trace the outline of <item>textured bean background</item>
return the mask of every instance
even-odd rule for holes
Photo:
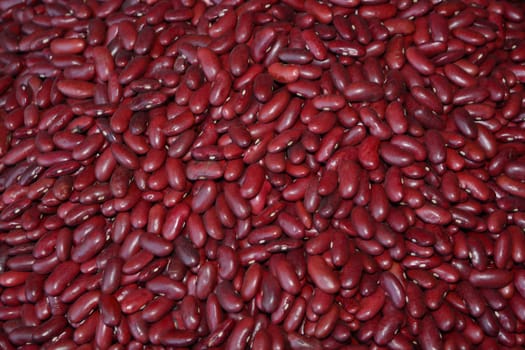
[[[521,1],[461,0],[224,0],[1,0],[0,5],[0,349],[392,349],[523,349],[525,344],[525,3]]]

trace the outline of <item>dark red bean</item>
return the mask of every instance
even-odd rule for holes
[[[493,269],[493,270],[480,271],[474,270],[470,273],[469,280],[473,286],[477,287],[490,288],[498,288],[502,287],[506,285],[512,281],[514,276],[512,272],[509,271]]]
[[[347,88],[344,92],[346,98],[351,102],[365,102],[363,101],[371,102],[376,101],[382,98],[384,94],[383,89],[379,85],[369,82],[362,81],[358,82],[354,82],[349,84]]]
[[[57,295],[61,294],[69,282],[74,279],[80,270],[79,265],[71,261],[67,261],[60,264],[55,268],[46,281],[44,287],[45,292],[49,295]]]
[[[260,305],[262,311],[266,312],[271,313],[275,312],[279,305],[281,298],[282,292],[279,283],[275,277],[272,274],[264,272],[263,275],[261,287],[261,296],[262,294]]]
[[[224,185],[225,200],[229,207],[237,218],[242,219],[246,219],[250,215],[251,211],[250,207],[248,203],[242,196],[238,185],[232,183],[228,183]]]
[[[418,337],[418,340],[422,347],[422,348],[427,349],[438,348],[442,347],[442,342],[441,335],[437,327],[436,327],[434,319],[429,314],[423,318],[421,328],[421,332]]]
[[[157,256],[166,256],[170,254],[173,249],[172,244],[163,238],[154,234],[143,233],[140,238],[140,244],[142,248],[148,251]]]
[[[308,257],[308,273],[318,288],[328,293],[335,293],[340,289],[340,284],[338,276],[331,270],[322,257],[316,255]]]
[[[248,317],[241,320],[236,323],[231,332],[225,345],[225,349],[232,349],[241,348],[246,345],[252,332],[254,326],[254,322],[253,318]]]
[[[99,306],[101,318],[105,325],[110,326],[116,326],[120,323],[121,317],[121,313],[120,306],[118,302],[113,295],[105,294],[101,294],[99,301]]]
[[[220,304],[226,311],[231,312],[238,312],[242,309],[243,305],[242,300],[238,294],[234,291],[233,287],[229,281],[223,281],[218,284],[215,292]]]
[[[304,228],[300,221],[291,215],[285,212],[282,212],[277,219],[280,226],[285,234],[291,238],[299,239],[304,237]]]
[[[262,270],[260,264],[254,263],[246,270],[245,277],[242,284],[240,291],[241,295],[244,300],[250,300],[256,295],[259,290],[262,279]]]
[[[68,313],[68,317],[71,322],[79,322],[84,319],[89,313],[97,304],[99,300],[100,295],[100,291],[89,291],[84,294],[73,303],[69,309]]]
[[[398,308],[404,308],[406,298],[404,289],[401,283],[392,273],[388,272],[383,272],[380,280],[384,290],[390,297],[394,306]]]
[[[411,47],[406,49],[406,56],[409,63],[420,73],[424,75],[432,75],[435,69],[434,65],[421,51],[413,47]]]
[[[94,92],[94,88],[95,86],[91,83],[74,80],[62,80],[57,83],[57,87],[60,92],[69,97],[80,99],[88,98],[93,96]]]
[[[109,259],[104,269],[102,274],[101,289],[102,293],[109,294],[115,291],[118,287],[120,283],[121,274],[121,270],[124,263],[123,260],[117,257]]]
[[[379,311],[383,306],[385,299],[385,294],[382,288],[377,288],[375,292],[374,292],[368,296],[364,297],[356,314],[356,318],[362,321],[366,321],[372,319]]]
[[[159,321],[164,316],[173,308],[174,302],[166,297],[160,296],[149,303],[142,311],[142,317],[145,321],[153,323]]]
[[[274,255],[270,260],[270,267],[273,273],[277,278],[282,288],[286,291],[292,294],[298,294],[300,290],[300,285],[299,280],[291,264],[287,261],[285,257],[281,255]]]

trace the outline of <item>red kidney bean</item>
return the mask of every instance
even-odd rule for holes
[[[472,285],[476,287],[493,288],[499,288],[504,286],[511,282],[514,276],[512,272],[507,271],[503,270],[493,269],[494,270],[479,271],[473,270],[469,276],[469,280]]]
[[[300,70],[298,66],[292,65],[285,65],[278,62],[271,64],[268,68],[269,75],[276,81],[284,84],[288,83],[292,83],[298,80],[300,76]]]
[[[424,349],[441,348],[442,344],[441,334],[436,326],[435,321],[430,314],[423,318],[421,328],[421,332],[418,337],[418,340]]]
[[[174,302],[166,297],[161,296],[151,301],[142,311],[142,318],[146,321],[151,323],[159,321],[163,317],[173,308]]]
[[[344,92],[346,98],[351,102],[360,102],[364,101],[371,102],[376,101],[382,98],[384,93],[382,88],[378,85],[371,82],[359,81],[361,82],[354,82],[349,84]]]
[[[160,338],[160,342],[164,345],[180,347],[192,345],[196,340],[196,336],[194,332],[185,330],[173,330],[175,331],[163,333]]]
[[[246,345],[252,332],[254,326],[254,322],[253,318],[249,317],[241,320],[237,322],[231,331],[231,333],[228,338],[225,345],[225,349],[232,349],[241,348]]]
[[[121,313],[120,306],[114,296],[107,294],[101,294],[99,301],[99,307],[100,311],[101,319],[104,324],[108,326],[116,326],[120,323],[121,317]]]
[[[443,107],[441,102],[439,98],[431,91],[420,86],[415,86],[411,88],[411,92],[416,101],[424,105],[429,108],[433,111],[437,113],[441,113],[443,111]]]
[[[187,291],[185,285],[180,282],[172,280],[167,277],[162,276],[158,276],[153,279],[147,282],[146,287],[154,293],[161,293],[165,294],[168,298],[178,300],[183,298]]]
[[[375,292],[370,295],[363,298],[361,302],[360,306],[356,314],[356,318],[361,321],[366,321],[372,319],[379,311],[383,306],[385,299],[385,294],[383,288],[377,288]]]
[[[127,316],[127,322],[130,334],[139,342],[142,343],[147,342],[148,340],[149,325],[145,321],[140,318],[140,313],[135,313]]]
[[[420,73],[424,75],[432,75],[435,69],[434,65],[421,51],[414,47],[409,47],[406,51],[406,57],[408,61],[413,67],[415,69]]]
[[[142,248],[148,251],[157,256],[166,256],[170,254],[173,249],[172,245],[167,241],[163,238],[154,234],[143,233],[140,238],[140,244]]]
[[[103,232],[98,231],[92,231],[76,246],[72,248],[71,252],[71,256],[72,260],[76,262],[81,263],[85,262],[91,258],[99,252],[105,244],[106,238]]]
[[[339,309],[337,305],[333,305],[327,313],[320,317],[319,321],[316,326],[314,336],[319,339],[325,338],[333,332],[336,326],[339,314]]]
[[[403,308],[405,305],[405,291],[400,281],[390,272],[387,271],[382,273],[380,280],[384,290],[390,297],[394,306],[398,308]]]
[[[70,303],[74,301],[89,289],[95,289],[99,284],[100,280],[100,276],[94,275],[89,276],[85,275],[81,275],[71,282],[70,286],[66,288],[60,297],[61,302]]]
[[[411,165],[414,161],[412,154],[396,146],[389,142],[382,142],[379,150],[381,157],[388,163],[392,165],[402,167],[406,166]]]
[[[419,287],[411,282],[406,284],[406,295],[407,299],[406,300],[407,310],[410,316],[417,318],[423,317],[426,311],[426,307],[424,301],[424,297],[423,293]]]
[[[231,52],[229,56],[229,64],[231,73],[236,77],[240,76],[245,73],[248,68],[249,61],[248,60],[250,53],[250,49],[247,45],[243,44],[239,44],[234,47]]]
[[[259,308],[265,312],[271,313],[275,312],[278,306],[281,299],[281,289],[277,280],[271,273],[263,272],[260,295],[261,295],[260,304]]]
[[[222,308],[228,312],[239,312],[243,307],[242,300],[233,287],[229,281],[223,281],[218,284],[215,292]]]
[[[445,296],[448,291],[448,286],[445,282],[441,281],[437,281],[435,286],[433,288],[429,289],[425,292],[425,302],[427,306],[430,310],[436,310],[442,306],[443,300]]]
[[[291,215],[285,212],[283,212],[278,215],[277,220],[284,233],[291,238],[299,239],[304,237],[304,229],[303,225],[299,221],[299,220],[295,218]]]
[[[60,92],[69,97],[80,99],[88,98],[93,96],[94,92],[94,88],[95,86],[91,83],[74,80],[62,80],[57,83],[57,87]]]
[[[252,299],[256,295],[259,290],[262,279],[262,270],[260,264],[253,264],[247,269],[245,277],[242,284],[241,291],[241,295],[243,299],[248,300]]]
[[[68,319],[72,322],[79,322],[84,319],[89,313],[96,306],[99,301],[100,293],[99,291],[90,291],[85,293],[73,303],[69,309],[68,314]]]
[[[143,232],[139,230],[135,230],[131,232],[126,232],[126,236],[123,240],[122,245],[119,252],[119,256],[123,258],[123,259],[127,259],[139,251],[140,244],[140,236]]]
[[[102,293],[109,294],[115,291],[118,287],[120,283],[121,274],[121,270],[123,265],[123,260],[117,257],[112,257],[114,258],[109,259],[102,273],[101,288]]]
[[[212,346],[216,346],[220,345],[225,342],[227,337],[229,333],[233,328],[236,322],[232,319],[227,319],[222,322],[212,325],[210,324],[209,329],[210,327],[211,332],[203,341],[204,344],[210,347]],[[212,314],[214,312],[208,312],[208,315]],[[215,295],[211,295],[216,299]]]
[[[374,341],[379,345],[385,345],[393,339],[395,334],[399,329],[403,321],[403,314],[395,311],[390,314],[383,316],[380,320],[377,326],[377,332],[374,336]]]
[[[205,211],[203,218],[203,222],[205,229],[209,236],[215,239],[223,239],[225,234],[220,221],[217,210],[213,207]]]
[[[129,275],[134,274],[140,271],[145,266],[153,260],[154,256],[149,252],[145,250],[141,250],[134,254],[124,263],[122,268],[122,272]]]
[[[173,239],[181,233],[185,220],[187,219],[190,213],[190,209],[188,205],[184,203],[178,204],[167,212],[166,222],[164,224],[162,230],[162,234],[165,239],[169,240]]]
[[[328,293],[335,293],[339,290],[340,286],[339,278],[329,267],[326,263],[320,256],[315,255],[308,258],[308,273],[318,288]]]
[[[217,269],[215,265],[211,263],[205,263],[199,271],[197,282],[196,293],[197,291],[197,297],[201,299],[206,299],[213,290],[215,286],[215,282],[217,274]]]
[[[71,261],[67,261],[58,265],[53,271],[46,281],[44,287],[45,292],[49,295],[59,295],[65,288],[69,282],[74,279],[79,272],[79,265]]]
[[[269,262],[271,271],[278,280],[281,287],[287,292],[295,295],[300,292],[300,283],[298,278],[293,268],[293,267],[283,255],[273,255]]]
[[[248,203],[241,195],[239,186],[232,183],[227,183],[224,187],[225,198],[226,202],[237,218],[241,219],[245,219],[249,216],[251,211]]]
[[[472,316],[477,317],[481,316],[484,312],[486,308],[485,304],[482,297],[478,294],[476,288],[466,282],[462,282],[458,285],[457,292],[465,301],[467,305],[468,310]]]
[[[153,296],[152,292],[148,289],[144,288],[136,288],[136,289],[129,291],[129,293],[121,298],[119,301],[122,312],[129,315],[134,313],[145,306],[151,300]],[[151,279],[146,286],[150,289],[150,284],[154,285]]]

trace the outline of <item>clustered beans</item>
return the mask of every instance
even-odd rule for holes
[[[247,0],[44,0],[0,0],[0,349],[392,349],[516,349],[525,347],[525,7],[522,1],[470,0]]]

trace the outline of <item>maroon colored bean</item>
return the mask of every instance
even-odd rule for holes
[[[115,291],[118,287],[120,283],[121,273],[122,268],[123,264],[123,260],[117,257],[109,259],[102,273],[101,288],[102,293],[109,294]]]
[[[152,323],[158,321],[170,311],[174,306],[174,302],[166,297],[161,296],[151,301],[142,311],[142,318],[146,321]]]
[[[166,240],[160,236],[155,234],[143,233],[140,238],[140,244],[142,248],[148,251],[157,256],[166,256],[170,254],[174,247]]]
[[[76,263],[71,261],[67,261],[60,264],[55,268],[46,281],[44,287],[45,292],[49,295],[59,295],[64,290],[68,283],[76,277],[80,270],[79,265]]]
[[[328,293],[335,293],[340,289],[340,284],[338,276],[331,270],[322,257],[316,255],[308,257],[308,273],[318,288]]]
[[[492,288],[499,288],[503,287],[512,281],[514,276],[512,272],[503,270],[493,269],[480,272],[482,271],[473,270],[469,276],[469,280],[473,286],[477,287]]]
[[[380,280],[383,287],[385,291],[390,297],[394,306],[398,308],[403,308],[405,304],[405,292],[403,287],[401,283],[392,273],[388,272],[383,272]]]
[[[442,342],[441,335],[436,325],[434,320],[431,315],[428,315],[423,318],[421,328],[421,332],[418,337],[418,341],[422,346],[422,348],[427,349],[438,348],[442,347]]]
[[[218,284],[215,291],[219,302],[223,309],[229,312],[238,312],[242,309],[243,305],[242,300],[233,287],[229,281],[223,281]]]
[[[413,47],[409,47],[406,51],[406,57],[408,61],[413,67],[415,69],[420,73],[424,75],[432,75],[435,69],[434,64],[418,49]]]
[[[288,236],[292,238],[302,238],[304,235],[304,227],[296,218],[285,212],[282,212],[277,218],[278,222],[284,233]]]
[[[73,303],[69,309],[68,313],[68,317],[71,322],[79,322],[84,319],[89,313],[97,304],[99,300],[100,296],[100,291],[90,291],[85,293]]]
[[[346,98],[351,102],[365,102],[363,101],[371,102],[376,101],[382,98],[384,93],[382,88],[377,84],[370,82],[361,81],[359,82],[354,82],[349,84],[347,88],[344,92]]]
[[[363,298],[361,302],[360,306],[356,314],[356,318],[362,321],[366,321],[372,319],[379,311],[383,306],[385,299],[385,294],[382,288],[377,288],[375,292],[370,295]]]
[[[226,280],[232,280],[237,272],[239,264],[238,263],[238,259],[236,255],[234,250],[228,247],[222,246],[217,250],[218,273],[220,277]]]
[[[298,294],[300,290],[300,285],[299,280],[291,264],[287,261],[285,257],[281,255],[273,255],[270,261],[270,268],[278,280],[282,288],[289,293],[294,294]]]
[[[227,183],[224,187],[225,198],[226,202],[230,208],[237,218],[242,219],[246,219],[250,215],[251,211],[250,207],[248,203],[241,195],[239,186],[235,184],[231,183]]]
[[[116,326],[120,323],[121,317],[121,313],[120,306],[115,297],[109,294],[101,294],[99,301],[99,306],[101,318],[105,325],[110,326]]]
[[[143,343],[148,341],[149,325],[145,321],[140,318],[140,313],[135,313],[127,316],[127,321],[129,332],[139,343]]]
[[[225,349],[234,349],[241,348],[246,345],[252,332],[254,326],[254,322],[253,318],[248,317],[241,320],[236,323],[231,332],[225,345]]]
[[[88,98],[93,96],[94,92],[94,88],[95,86],[91,83],[74,80],[62,80],[57,83],[57,87],[60,92],[69,97],[80,99]]]
[[[106,242],[106,238],[103,232],[92,231],[76,246],[72,248],[71,255],[71,259],[76,262],[81,263],[85,262],[97,254],[102,248]]]

